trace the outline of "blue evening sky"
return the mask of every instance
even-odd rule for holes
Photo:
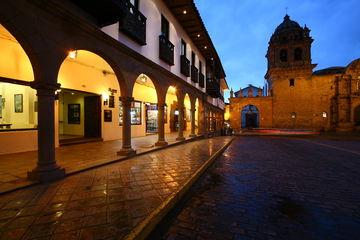
[[[306,24],[311,30],[310,34],[314,40],[312,47],[312,62],[319,64],[315,70],[335,66],[346,66],[353,60],[360,58],[360,0],[221,0],[194,0],[220,57],[226,73],[229,86],[235,91],[248,85],[263,86],[267,65],[265,56],[270,38],[274,30],[283,20],[287,8],[291,19],[297,21],[302,27]]]

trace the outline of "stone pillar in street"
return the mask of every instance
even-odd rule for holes
[[[184,128],[184,95],[178,95],[178,110],[179,114],[178,115],[178,121],[179,125],[178,136],[176,139],[178,141],[184,141],[185,139],[183,134]]]
[[[55,157],[55,91],[61,86],[57,84],[50,85],[50,84],[34,82],[32,85],[32,88],[36,89],[37,93],[38,101],[38,159],[36,168],[29,172],[28,173],[28,178],[35,181],[46,182],[51,181],[65,177],[65,170],[57,165]]]
[[[133,102],[133,98],[131,97],[121,97],[120,100],[122,102],[123,112],[122,136],[122,148],[119,152],[118,150],[118,155],[124,156],[128,156],[135,155],[136,151],[132,149],[131,142],[131,112],[130,114],[131,108],[131,103]]]
[[[192,105],[191,103],[191,132],[189,137],[196,137],[195,130],[195,113],[196,115],[195,101]]]
[[[157,107],[158,105],[158,140],[155,144],[155,146],[165,146],[169,144],[165,141],[165,125],[164,121],[165,115],[164,117],[165,111],[165,103],[163,102],[158,102]]]

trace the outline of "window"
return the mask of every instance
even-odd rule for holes
[[[130,112],[131,118],[131,125],[141,125],[141,102],[139,101],[133,101],[131,104],[131,108]],[[123,124],[123,109],[121,100],[119,98],[119,125],[122,126]]]
[[[288,58],[287,50],[286,49],[282,49],[280,52],[280,61],[283,62],[287,62]]]
[[[302,54],[302,49],[300,48],[296,48],[294,51],[294,60],[297,61],[301,61],[303,59]]]
[[[199,61],[199,73],[202,74],[202,63],[203,62]]]
[[[180,50],[181,55],[186,56],[186,43],[182,38],[181,43],[181,52]]]
[[[161,16],[161,35],[162,35],[167,39],[169,40],[169,23],[167,19],[162,15]]]
[[[195,54],[193,51],[191,54],[191,63],[194,67],[195,65]]]
[[[0,82],[0,131],[7,131],[13,129],[33,129],[37,128],[37,116],[38,107],[37,100],[36,91],[28,86]]]
[[[290,79],[289,81],[289,85],[290,87],[294,87],[295,85],[295,80],[294,79]]]

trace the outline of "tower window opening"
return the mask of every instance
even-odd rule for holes
[[[294,87],[295,85],[295,80],[294,79],[290,79],[289,81],[289,85],[290,87]]]
[[[300,48],[296,48],[294,52],[294,60],[297,61],[301,61],[303,59],[302,54],[302,49]]]
[[[282,49],[280,52],[280,61],[283,62],[287,62],[288,58],[287,50],[286,49]]]

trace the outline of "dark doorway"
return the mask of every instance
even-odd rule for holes
[[[247,105],[242,109],[241,116],[241,127],[244,128],[258,128],[259,126],[259,112],[256,106],[252,105]]]
[[[354,118],[355,126],[360,126],[360,105],[358,106],[354,109]]]
[[[97,138],[101,137],[101,105],[100,96],[86,96],[84,99],[84,136],[86,137]]]

